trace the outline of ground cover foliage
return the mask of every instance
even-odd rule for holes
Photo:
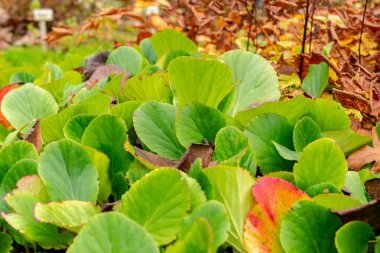
[[[30,66],[20,67],[4,74],[1,79],[6,85],[0,89],[0,168],[1,252],[184,252],[247,252],[380,252],[380,138],[380,125],[377,121],[377,98],[369,97],[371,111],[346,106],[356,98],[341,86],[332,92],[347,92],[335,100],[325,94],[331,85],[347,84],[340,70],[335,69],[336,83],[330,59],[336,57],[333,43],[324,43],[319,52],[309,55],[319,58],[303,69],[302,84],[296,85],[289,78],[286,86],[279,69],[261,56],[248,50],[236,49],[214,55],[197,45],[183,33],[170,29],[163,29],[142,39],[134,46],[117,45],[110,51],[104,51],[87,58],[80,54],[83,67],[74,66],[66,57],[61,64],[48,63],[32,72]],[[99,22],[108,16],[132,15],[127,9],[110,9],[97,16]],[[376,75],[359,75],[376,92]],[[53,41],[63,34],[53,30],[50,37]],[[78,55],[71,61],[80,62]],[[269,49],[262,54],[268,57]]]
[[[38,77],[24,71],[14,73],[10,79],[18,81],[1,89],[1,137],[0,166],[3,252],[24,247],[36,250],[66,250],[70,252],[218,252],[233,250],[237,252],[366,252],[369,246],[374,250],[379,229],[378,216],[371,211],[379,206],[378,168],[370,158],[353,171],[348,170],[346,156],[354,160],[360,147],[376,151],[380,126],[374,127],[373,138],[351,131],[348,114],[339,103],[329,99],[311,99],[303,96],[281,101],[277,74],[271,65],[259,55],[240,50],[229,51],[215,58],[200,54],[195,44],[180,32],[165,30],[141,42],[140,51],[128,46],[118,47],[104,57],[84,83],[80,72],[64,71],[54,64],[46,64],[44,72]],[[98,55],[88,61],[98,61]],[[375,185],[371,188],[366,187],[368,182]]]

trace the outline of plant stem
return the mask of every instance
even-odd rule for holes
[[[309,15],[309,0],[306,0],[306,10],[305,19],[303,35],[302,44],[302,48],[300,57],[299,75],[299,76],[302,83],[303,62],[303,58],[302,54],[306,53],[305,52],[305,48],[307,32],[307,26]]]

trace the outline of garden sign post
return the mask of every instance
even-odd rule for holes
[[[53,10],[51,9],[35,9],[33,12],[33,14],[34,20],[39,22],[40,35],[41,39],[41,46],[44,51],[46,51],[47,48],[47,44],[44,39],[46,37],[47,33],[47,29],[46,22],[51,21],[52,21],[54,17]]]

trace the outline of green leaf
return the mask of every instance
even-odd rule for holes
[[[47,188],[50,197],[53,201],[72,200],[80,200],[92,202],[96,202],[98,191],[97,172],[90,156],[84,147],[74,141],[68,140],[60,140],[62,141],[53,142],[46,146],[40,157],[38,172]]]
[[[12,245],[13,241],[11,236],[3,232],[0,232],[0,253],[10,253],[13,248]]]
[[[158,245],[164,245],[169,243],[175,239],[179,231],[182,220],[186,215],[187,210],[190,208],[190,199],[189,190],[186,182],[180,172],[175,169],[164,168],[158,169],[151,172],[138,181],[122,196],[121,203],[114,208],[121,212],[141,225],[151,234]]]
[[[340,104],[334,101],[325,99],[320,99],[314,100],[308,99],[302,96],[286,101],[274,102],[265,103],[255,108],[239,112],[234,118],[244,126],[248,124],[255,116],[266,113],[275,113],[286,118],[294,126],[298,120],[305,116],[307,116],[314,120],[317,124],[322,132],[329,131],[349,130],[351,122],[344,109]]]
[[[246,217],[254,202],[251,192],[251,188],[254,183],[254,179],[249,172],[238,167],[230,167],[221,165],[203,169],[214,190],[214,196],[212,198],[222,203],[225,207],[228,214],[231,227],[228,234],[227,242],[240,251],[244,251],[244,242],[243,233]]]
[[[380,253],[380,236],[377,236],[376,239],[375,253]]]
[[[345,110],[342,105],[335,101],[326,99],[317,99],[309,109],[305,115],[311,117],[317,124],[322,132],[331,131],[348,130],[350,129],[351,121],[347,115]]]
[[[34,146],[31,144],[27,142],[23,141],[18,141],[8,146],[7,146],[0,150],[0,182],[2,182],[5,175],[12,166],[17,162],[23,159],[28,159],[37,160],[38,158],[38,154]]]
[[[295,125],[298,120],[307,112],[307,109],[311,107],[315,103],[313,100],[305,98],[304,96],[298,96],[290,100],[265,103],[257,107],[248,110],[242,111],[236,114],[235,118],[242,126],[246,126],[253,118],[261,114],[274,113],[279,115],[287,119],[291,125]]]
[[[315,252],[318,253],[331,253],[336,252],[334,244],[334,237],[335,233],[341,225],[341,222],[338,217],[333,214],[326,208],[305,200],[300,200],[292,208],[293,210],[287,213],[281,224],[280,234],[281,244],[286,252],[309,253]]]
[[[60,202],[52,202],[45,204],[37,203],[34,210],[34,214],[37,220],[41,222],[53,224],[58,226],[64,228],[77,232],[83,225],[87,223],[90,218],[100,212],[101,208],[92,204],[92,203],[80,201],[72,200]]]
[[[223,128],[217,133],[215,141],[215,150],[213,156],[213,160],[222,161],[229,159],[237,155],[243,151],[248,145],[248,140],[246,136],[237,128],[232,126],[228,126]]]
[[[71,106],[57,114],[43,119],[41,121],[41,132],[44,142],[47,143],[64,138],[63,129],[67,122],[72,116],[80,114],[98,115],[106,113],[112,100],[109,96],[102,94],[98,94],[94,95],[78,104]]]
[[[27,72],[23,71],[19,72],[14,72],[10,78],[9,84],[20,83],[32,83],[34,81],[35,77],[31,74]]]
[[[232,90],[233,86],[232,87],[233,82],[231,69],[226,65],[216,60],[206,60],[189,57],[178,57],[171,61],[168,69],[170,81],[175,89],[175,94],[177,95],[180,106],[182,107],[193,102],[199,102],[207,106],[217,108],[222,99]]]
[[[44,70],[42,74],[37,78],[34,80],[34,84],[41,86],[46,84],[55,80],[61,79],[64,75],[64,73],[62,69],[58,66],[55,64],[49,62],[44,65]]]
[[[345,157],[343,153],[337,144],[332,139],[322,138],[311,143],[305,147],[298,161],[294,167],[294,175],[297,187],[303,190],[305,190],[314,185],[326,182],[332,183],[340,189],[343,187],[347,170],[347,165]]]
[[[44,85],[43,88],[50,92],[54,97],[56,101],[60,104],[65,102],[66,98],[65,97],[65,91],[68,87],[77,85],[81,83],[82,81],[82,76],[79,72],[71,70],[72,71],[69,71],[65,72],[63,77],[57,80],[54,80]]]
[[[323,137],[321,130],[320,130],[318,125],[309,117],[304,117],[296,123],[296,124],[293,131],[293,138],[294,146],[297,152],[302,152],[304,148],[305,147],[310,143],[314,141]]]
[[[140,226],[132,220],[121,214],[114,212],[109,212],[94,216],[89,221],[80,231],[67,251],[67,253],[80,253],[84,252],[99,253],[109,252],[116,253],[160,253],[152,237]]]
[[[162,73],[155,73],[151,75],[143,75],[134,77],[129,79],[124,86],[123,91],[123,95],[127,101],[128,100],[148,101],[152,100],[160,102],[169,102],[171,93],[170,87],[165,77]]]
[[[128,72],[133,76],[135,76],[139,74],[141,70],[143,65],[143,61],[142,57],[139,52],[135,49],[131,47],[121,46],[111,52],[107,59],[107,64],[112,64],[117,66]]]
[[[342,193],[334,184],[326,182],[318,184],[312,186],[305,191],[310,197],[314,197],[321,194],[334,193],[340,194]]]
[[[19,182],[18,189],[7,195],[5,199],[8,205],[12,208],[13,212],[8,214],[1,213],[8,224],[25,236],[26,239],[30,242],[37,242],[44,248],[54,248],[59,249],[66,248],[66,245],[69,244],[72,239],[72,234],[67,232],[59,233],[58,228],[54,225],[39,222],[35,220],[34,213],[34,208],[37,203],[46,201],[45,197],[41,196],[45,194],[45,187],[38,176],[30,176],[22,178],[23,182]]]
[[[327,193],[325,194],[321,194],[313,198],[315,202],[316,203],[327,208],[339,211],[354,207],[360,206],[361,204],[359,201],[351,197],[342,194],[332,193]]]
[[[206,203],[207,199],[204,192],[201,187],[197,180],[189,176],[186,173],[182,173],[182,175],[185,179],[187,183],[190,193],[191,207],[191,211],[203,204]]]
[[[111,107],[111,114],[117,117],[119,117],[123,119],[125,123],[128,130],[129,132],[133,127],[133,115],[135,111],[142,103],[141,101],[126,101],[128,102],[121,103]]]
[[[23,133],[27,133],[30,129],[36,120],[37,120],[56,114],[58,110],[58,106],[54,98],[50,93],[43,89],[30,83],[26,84],[19,88],[11,90],[3,99],[2,102],[1,110],[4,115],[14,128],[19,130]]]
[[[175,134],[175,118],[176,108],[172,105],[164,103],[159,103],[154,101],[150,101],[145,103],[136,110],[133,119],[136,132],[139,138],[149,149],[163,157],[175,160],[179,159],[185,151],[179,142]]]
[[[273,172],[266,175],[268,177],[272,177],[279,178],[291,183],[291,184],[295,185],[295,183],[293,173],[292,173],[288,171],[276,171],[278,172]]]
[[[246,109],[252,104],[264,102],[272,100],[278,100],[280,97],[280,91],[276,72],[270,63],[260,56],[252,53],[240,50],[233,50],[225,53],[218,58],[222,60],[232,69],[234,81],[237,83],[235,98],[232,107],[229,112],[231,115],[235,115],[239,111]]]
[[[192,103],[184,108],[178,112],[178,115],[176,121],[176,132],[179,142],[185,147],[189,147],[192,143],[199,144],[204,144],[206,139],[208,143],[213,143],[218,132],[222,128],[226,126],[226,121],[223,116],[221,112],[214,108],[209,107],[199,103]]]
[[[0,188],[0,211],[3,212],[7,213],[10,211],[8,206],[7,205],[4,200],[5,195],[17,187],[16,186],[17,182],[23,177],[29,175],[37,175],[38,173],[37,169],[38,167],[37,161],[30,159],[23,159],[19,161],[15,163],[14,163],[5,175]]]
[[[222,205],[219,201],[211,200],[197,207],[191,214],[191,215],[185,218],[182,224],[182,228],[179,235],[180,240],[184,238],[191,229],[193,224],[201,217],[207,220],[210,225],[213,235],[212,252],[216,252],[218,247],[223,244],[226,240],[228,236],[228,231],[230,230],[230,226],[227,212],[223,204]]]
[[[139,47],[140,45],[141,52],[144,57],[148,60],[150,64],[154,64],[157,60],[157,55],[153,48],[152,44],[150,40],[150,38],[146,38],[141,41]]]
[[[302,83],[302,89],[315,98],[316,98],[320,97],[326,87],[328,83],[329,75],[329,67],[327,63],[326,62],[322,62],[318,64],[310,64],[308,73]]]
[[[335,240],[335,244],[337,248],[339,253],[364,253],[368,252],[368,241],[375,237],[371,227],[366,223],[359,221],[353,221],[348,223],[347,223],[338,230],[336,234]]]
[[[198,50],[197,46],[188,38],[183,34],[177,31],[173,30],[165,30],[154,34],[150,39],[153,48],[156,53],[158,58],[162,56],[172,50],[181,50],[190,53],[196,53]]]
[[[254,152],[255,156],[263,174],[267,174],[276,171],[288,171],[292,169],[294,162],[288,161],[281,157],[276,148],[272,142],[273,141],[292,150],[293,146],[292,136],[293,128],[284,117],[274,114],[263,114],[254,118],[247,127],[244,133],[248,138],[249,143]]]
[[[336,142],[341,148],[345,154],[346,155],[348,155],[357,149],[361,147],[371,141],[371,138],[368,136],[362,135],[351,130],[344,130],[342,131],[330,131],[324,132],[322,133],[324,137],[330,138],[336,141]]]
[[[281,157],[287,160],[292,161],[297,161],[299,159],[300,155],[295,151],[291,150],[284,146],[275,142],[276,141],[272,141]]]
[[[183,253],[208,252],[213,252],[212,244],[213,244],[213,232],[211,227],[207,220],[202,218],[198,218],[192,225],[185,237],[181,241],[181,239],[166,249],[165,253]]]
[[[85,131],[82,137],[82,144],[92,147],[103,153],[107,155],[110,160],[109,168],[108,172],[110,180],[112,181],[113,177],[116,173],[121,172],[125,173],[128,169],[132,162],[133,157],[124,150],[124,143],[127,139],[126,128],[124,121],[120,118],[110,115],[105,114],[99,116],[92,121],[88,126]]]
[[[109,159],[104,153],[100,152],[93,148],[89,147],[85,147],[85,148],[90,156],[95,167],[97,171],[98,175],[99,192],[98,195],[97,200],[99,204],[103,204],[108,198],[110,195],[112,191],[112,186],[109,179],[108,172],[110,160]]]
[[[91,122],[91,121],[96,117],[92,115],[88,115],[80,114],[81,115],[76,115],[69,119],[63,129],[64,136],[68,139],[70,139],[74,140],[81,143],[81,139],[85,130]]]
[[[358,200],[363,204],[369,203],[368,202],[366,195],[366,191],[364,186],[358,173],[359,172],[352,171],[348,171],[345,176],[345,186],[347,189],[351,194],[351,196]]]

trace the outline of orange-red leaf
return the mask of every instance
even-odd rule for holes
[[[257,181],[255,185],[252,188],[253,195],[256,201],[255,205],[248,214],[245,226],[244,238],[246,249],[250,252],[283,252],[280,242],[278,232],[280,223],[282,219],[296,201],[303,199],[310,199],[307,194],[298,189],[290,183],[279,178],[263,177]]]
[[[60,39],[61,38],[70,35],[74,34],[73,33],[72,29],[66,26],[61,26],[57,27],[53,27],[51,32],[46,36],[45,41],[48,43],[50,43]]]
[[[13,84],[4,87],[0,89],[0,124],[7,128],[9,128],[11,126],[7,119],[4,116],[1,111],[1,104],[4,96],[11,90],[19,86],[18,84]]]

